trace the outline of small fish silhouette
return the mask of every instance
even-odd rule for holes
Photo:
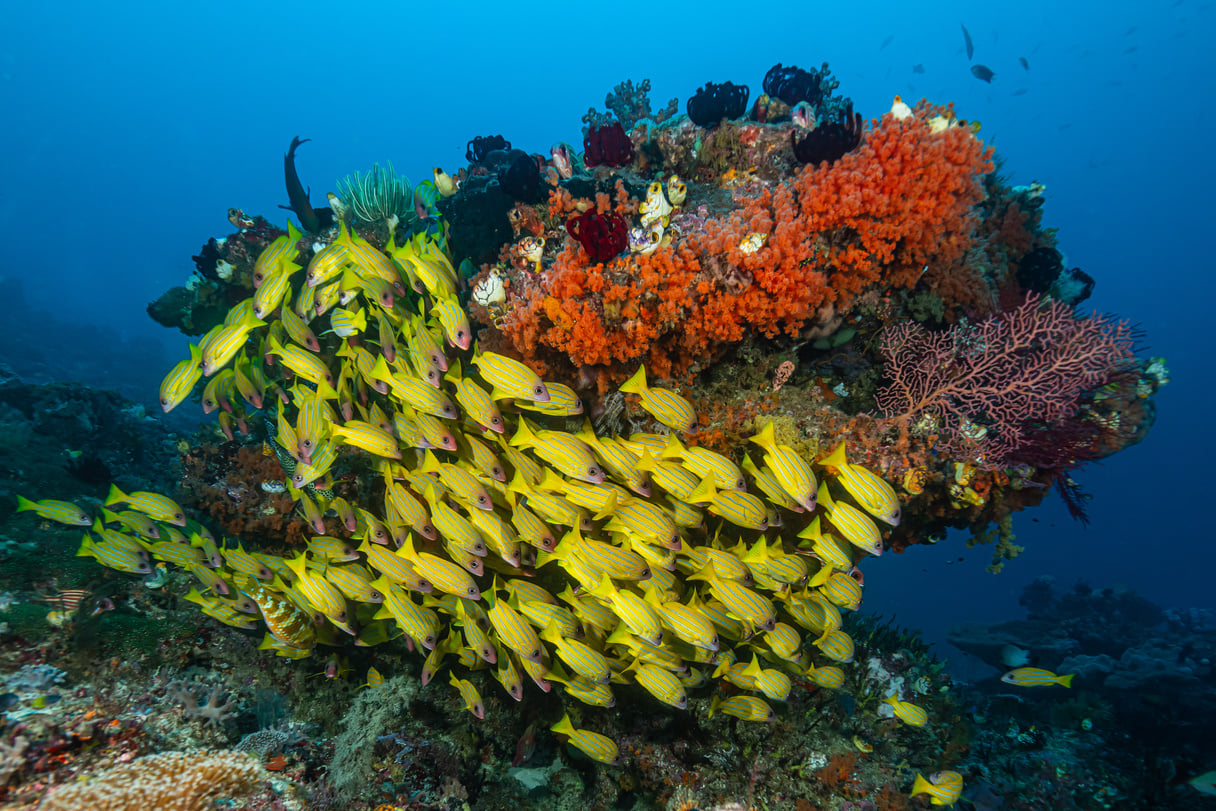
[[[980,64],[976,64],[970,68],[972,74],[977,78],[988,83],[994,78],[995,74],[991,69],[984,65]]]

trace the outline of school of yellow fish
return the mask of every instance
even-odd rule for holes
[[[863,596],[855,561],[883,551],[878,521],[897,525],[901,506],[889,483],[849,461],[843,443],[815,465],[776,439],[771,422],[762,427],[740,465],[723,455],[680,442],[697,413],[679,393],[647,383],[644,367],[623,386],[667,432],[598,437],[588,421],[575,433],[556,428],[583,409],[570,387],[542,380],[522,362],[478,348],[457,294],[457,273],[441,248],[422,235],[379,249],[342,224],[338,236],[303,265],[297,261],[300,233],[292,226],[256,258],[253,297],[239,303],[164,379],[159,398],[166,412],[185,400],[205,378],[201,401],[227,434],[247,429],[247,410],[261,410],[271,445],[284,463],[286,485],[315,534],[294,558],[245,551],[237,539],[219,541],[163,494],[111,492],[100,517],[65,502],[21,502],[45,517],[89,528],[79,552],[115,569],[148,574],[158,561],[185,568],[199,581],[188,596],[210,616],[240,628],[267,627],[263,646],[285,657],[308,657],[316,644],[377,645],[401,636],[425,658],[421,679],[427,684],[449,659],[452,684],[471,713],[484,718],[485,706],[475,685],[455,672],[488,669],[513,700],[523,699],[525,677],[547,693],[555,683],[579,702],[612,707],[614,684],[635,682],[664,704],[686,708],[688,690],[717,677],[738,688],[715,698],[710,712],[768,722],[799,678],[825,689],[840,689],[855,646],[842,625],[841,610],[857,610]],[[357,506],[331,494],[334,471],[349,453],[368,453],[383,483],[382,503]],[[617,744],[596,732],[575,729],[566,718],[553,727],[591,757],[612,764]],[[924,710],[893,698],[896,717],[923,726]],[[333,515],[340,530],[327,535],[325,516]]]

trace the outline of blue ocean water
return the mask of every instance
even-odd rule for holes
[[[987,550],[964,551],[958,538],[872,563],[867,569],[867,604],[939,639],[955,620],[1013,617],[1020,588],[1042,573],[1062,582],[1127,583],[1162,605],[1216,607],[1208,581],[1216,553],[1206,539],[1206,493],[1210,488],[1212,371],[1209,315],[1213,286],[1209,225],[1216,174],[1209,152],[1216,79],[1205,41],[1216,26],[1211,3],[993,4],[935,3],[929,11],[898,3],[807,4],[785,7],[720,4],[632,6],[597,4],[362,4],[345,10],[331,3],[77,4],[9,4],[0,49],[0,183],[1,275],[21,280],[30,305],[71,324],[104,326],[129,342],[163,342],[167,359],[181,354],[183,341],[146,318],[144,305],[191,273],[190,256],[209,235],[226,233],[229,206],[273,218],[284,198],[281,156],[292,136],[311,137],[296,162],[317,201],[338,177],[386,160],[413,179],[425,179],[433,166],[456,169],[472,136],[501,132],[522,148],[543,152],[555,141],[579,142],[579,117],[621,80],[650,78],[654,102],[687,97],[706,80],[748,82],[756,93],[765,70],[776,61],[813,67],[826,60],[865,116],[887,111],[893,95],[954,103],[960,116],[980,121],[1015,183],[1038,180],[1047,186],[1046,224],[1058,228],[1066,260],[1099,280],[1090,306],[1139,322],[1152,354],[1166,356],[1174,379],[1158,398],[1161,413],[1146,443],[1077,474],[1092,497],[1088,529],[1070,520],[1057,498],[1015,518],[1016,539],[1027,551],[997,576],[986,574]],[[98,350],[97,363],[158,383],[165,366],[132,367],[143,355]],[[990,85],[971,76],[959,24],[973,33],[976,61],[996,71]],[[54,352],[54,331],[40,345]]]

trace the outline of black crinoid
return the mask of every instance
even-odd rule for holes
[[[839,115],[838,121],[827,115],[818,126],[799,139],[797,131],[791,133],[791,141],[795,157],[802,164],[834,163],[844,155],[860,145],[863,135],[863,123],[861,113],[854,113],[850,103]]]
[[[466,152],[466,158],[470,163],[475,164],[482,162],[490,152],[498,150],[507,151],[511,150],[511,143],[500,134],[484,136],[477,136],[468,142]]]
[[[803,101],[818,109],[827,98],[840,84],[832,76],[826,61],[820,69],[805,70],[795,66],[786,67],[779,63],[773,66],[766,75],[763,82],[764,92],[770,97],[779,99],[791,107]]]
[[[724,119],[739,118],[745,114],[750,91],[748,85],[736,85],[729,81],[724,83],[708,82],[695,93],[686,103],[686,111],[689,118],[698,126],[705,127],[716,125]]]
[[[499,169],[498,180],[502,191],[517,202],[526,203],[535,203],[540,199],[541,187],[541,177],[537,156],[531,155],[521,150],[512,150],[508,153],[509,163]]]

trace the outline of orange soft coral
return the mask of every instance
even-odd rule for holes
[[[874,125],[863,144],[834,164],[807,167],[774,188],[761,191],[728,216],[706,221],[704,231],[647,255],[625,255],[594,266],[576,244],[568,244],[530,289],[514,289],[504,330],[522,353],[563,354],[573,366],[592,365],[621,380],[643,359],[655,378],[681,376],[754,331],[771,337],[783,332],[794,337],[826,308],[843,314],[854,297],[871,287],[912,287],[931,266],[936,288],[949,273],[974,278],[963,259],[971,245],[976,216],[971,209],[984,197],[978,176],[992,170],[991,152],[965,127],[955,123],[949,110],[920,104],[915,115],[900,121],[888,114]],[[615,209],[628,211],[633,203],[618,181]],[[610,195],[597,193],[597,210],[614,210]],[[570,205],[555,191],[550,198],[550,211]]]
[[[955,266],[970,247],[975,218],[972,208],[984,198],[979,176],[992,170],[991,154],[967,127],[956,124],[950,110],[921,103],[915,115],[899,121],[889,113],[875,123],[860,147],[833,164],[806,167],[771,196],[757,197],[733,222],[728,234],[718,235],[717,246],[728,249],[728,259],[748,269],[763,270],[767,279],[785,279],[786,287],[797,287],[811,267],[827,274],[826,281],[837,299],[843,303],[873,284],[911,288],[928,264]],[[767,244],[749,257],[729,241],[753,230],[768,236]],[[786,302],[784,309],[796,318],[803,302]]]

